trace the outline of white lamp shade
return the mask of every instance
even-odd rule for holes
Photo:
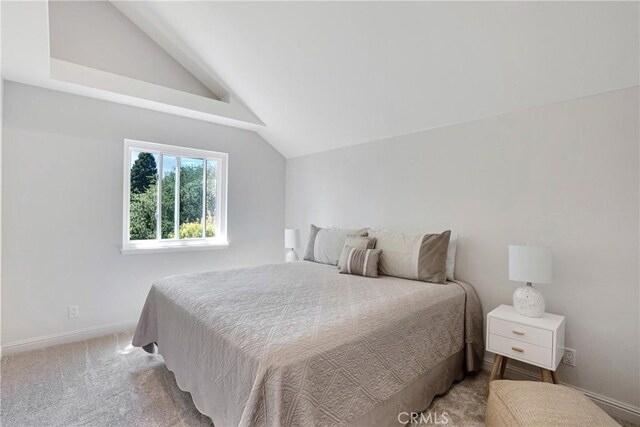
[[[299,229],[285,229],[285,248],[296,248],[300,247],[300,233]]]
[[[546,284],[551,283],[552,275],[552,256],[551,249],[546,247],[538,247],[509,245],[509,280],[516,281]]]

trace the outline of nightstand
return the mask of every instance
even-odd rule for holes
[[[513,307],[508,305],[501,305],[487,315],[487,331],[486,342],[488,351],[495,353],[494,363],[489,381],[503,377],[508,359],[517,360],[540,368],[542,380],[548,382],[558,383],[555,372],[564,354],[565,320],[564,316],[545,313],[540,318],[532,318],[523,316],[516,313]]]

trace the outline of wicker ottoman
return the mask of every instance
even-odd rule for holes
[[[568,387],[544,382],[496,380],[489,384],[489,394],[486,413],[486,427],[495,427],[529,426],[533,427],[554,426],[620,426],[614,420],[588,398],[581,393]]]

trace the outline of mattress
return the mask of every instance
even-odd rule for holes
[[[150,289],[132,344],[150,351],[155,342],[168,368],[174,372],[178,386],[191,394],[197,409],[211,418],[216,426],[354,425],[370,423],[373,419],[394,421],[399,410],[416,411],[426,409],[434,394],[443,392],[465,372],[478,370],[483,351],[481,308],[473,287],[460,281],[441,285],[390,277],[368,278],[337,273],[336,267],[304,261],[293,263],[174,276],[155,282]]]

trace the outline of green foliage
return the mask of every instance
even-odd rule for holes
[[[216,211],[216,196],[217,192],[216,185],[216,174],[217,162],[208,162],[206,172],[207,172],[206,183],[207,187],[206,196],[206,200],[207,216],[214,215]]]
[[[202,235],[202,230],[201,223],[192,222],[188,223],[180,224],[179,232],[180,234],[180,238],[200,238]]]
[[[162,238],[173,238],[174,234],[175,212],[175,184],[176,174],[174,170],[165,174],[162,181],[162,198],[161,202],[162,216]]]
[[[208,213],[205,223],[205,230],[206,236],[204,236],[208,238],[212,237],[215,237],[215,228],[216,230],[214,218],[209,214]]]
[[[182,165],[180,169],[180,222],[183,223],[195,222],[199,223],[202,216],[203,192],[203,169],[202,165],[186,166]]]
[[[147,240],[156,238],[156,199],[157,189],[155,160],[151,154],[141,152],[131,169],[131,186],[130,235],[132,240]],[[180,218],[179,238],[202,238],[202,227],[201,223],[203,196],[203,164],[197,164],[181,165],[180,172]],[[166,239],[172,239],[175,235],[175,195],[176,171],[165,172],[162,181],[161,208],[161,238]],[[214,219],[216,199],[215,178],[215,167],[207,166],[206,214],[205,229],[207,237],[215,237],[215,223]]]
[[[179,231],[179,235],[180,239],[189,238],[202,238],[202,224],[199,222],[188,222],[180,225]],[[215,237],[215,225],[214,220],[210,215],[205,222],[206,238]],[[174,234],[173,232],[169,233],[169,238],[173,238]]]
[[[154,156],[150,153],[140,152],[131,169],[131,193],[142,193],[148,190],[152,184],[157,183],[157,165]]]
[[[130,204],[130,240],[146,240],[155,238],[156,224],[156,185],[152,184],[144,193],[132,193]]]
[[[130,183],[131,187],[130,206],[130,236],[131,240],[146,240],[155,238],[156,220],[157,168],[155,159],[152,154],[141,152],[138,156],[131,168],[131,179]]]

